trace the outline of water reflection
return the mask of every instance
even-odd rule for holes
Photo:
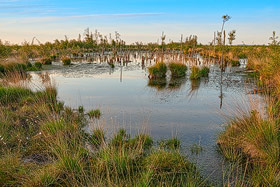
[[[164,90],[165,89],[167,85],[167,81],[166,78],[159,78],[157,79],[149,79],[148,84],[148,86],[154,88],[158,91]]]
[[[185,84],[187,79],[185,78],[187,77],[184,77],[180,78],[171,78],[168,85],[168,89],[170,90],[174,90],[174,91],[179,89]]]
[[[149,87],[154,88],[158,91],[174,91],[178,90],[185,84],[187,80],[186,77],[181,77],[183,78],[170,78],[170,80],[166,79],[167,78],[149,79],[148,84]]]
[[[191,86],[189,92],[190,100],[192,97],[192,96],[197,94],[201,84],[201,80],[199,79],[194,79],[196,80],[191,80]]]

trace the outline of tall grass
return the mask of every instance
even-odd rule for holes
[[[251,186],[280,186],[279,178],[280,174],[279,170],[280,138],[279,130],[280,120],[280,112],[279,108],[280,94],[279,90],[280,84],[280,78],[279,74],[280,68],[279,61],[280,63],[280,54],[276,51],[280,47],[273,46],[263,51],[259,51],[249,57],[249,66],[247,67],[257,72],[256,77],[259,81],[259,85],[263,91],[267,107],[262,108],[257,110],[253,109],[247,113],[243,112],[237,117],[231,120],[225,131],[221,133],[218,139],[218,144],[222,153],[229,160],[236,162],[241,160],[241,165],[244,164],[244,159],[249,162],[245,180]]]

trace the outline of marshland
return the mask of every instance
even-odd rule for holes
[[[18,45],[0,40],[0,186],[279,186],[280,168],[280,131],[280,43],[276,32],[271,30],[263,45],[234,44],[238,35],[238,30],[228,28],[234,18],[228,15],[218,17],[216,31],[211,32],[209,42],[203,44],[199,42],[199,35],[179,35],[176,41],[168,39],[168,33],[160,32],[157,37],[158,42],[126,42],[122,33],[104,34],[100,31],[87,28],[75,39],[65,35],[64,39],[42,42],[36,36]]]

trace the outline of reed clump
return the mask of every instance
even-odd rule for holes
[[[89,118],[93,119],[94,118],[99,119],[101,115],[101,111],[98,109],[94,109],[96,110],[91,110],[86,114],[90,117]]]
[[[164,78],[166,77],[167,69],[167,65],[165,63],[161,62],[159,63],[158,63],[148,68],[149,73],[149,77],[152,79]]]
[[[210,70],[209,68],[205,66],[201,68],[197,67],[198,66],[193,66],[191,70],[192,70],[190,77],[190,79],[195,80],[197,80],[201,78],[202,77],[208,77]]]
[[[172,63],[169,64],[168,67],[171,72],[171,76],[174,78],[184,77],[186,74],[187,69],[188,69],[186,65],[185,64],[172,62]]]

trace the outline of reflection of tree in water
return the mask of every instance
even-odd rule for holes
[[[168,89],[173,90],[177,90],[181,88],[184,83],[185,85],[186,79],[185,77],[181,78],[171,78],[171,80],[170,80],[168,85]]]
[[[148,86],[154,88],[155,88],[159,91],[165,89],[167,85],[167,82],[165,78],[160,78],[162,79],[149,79]]]

